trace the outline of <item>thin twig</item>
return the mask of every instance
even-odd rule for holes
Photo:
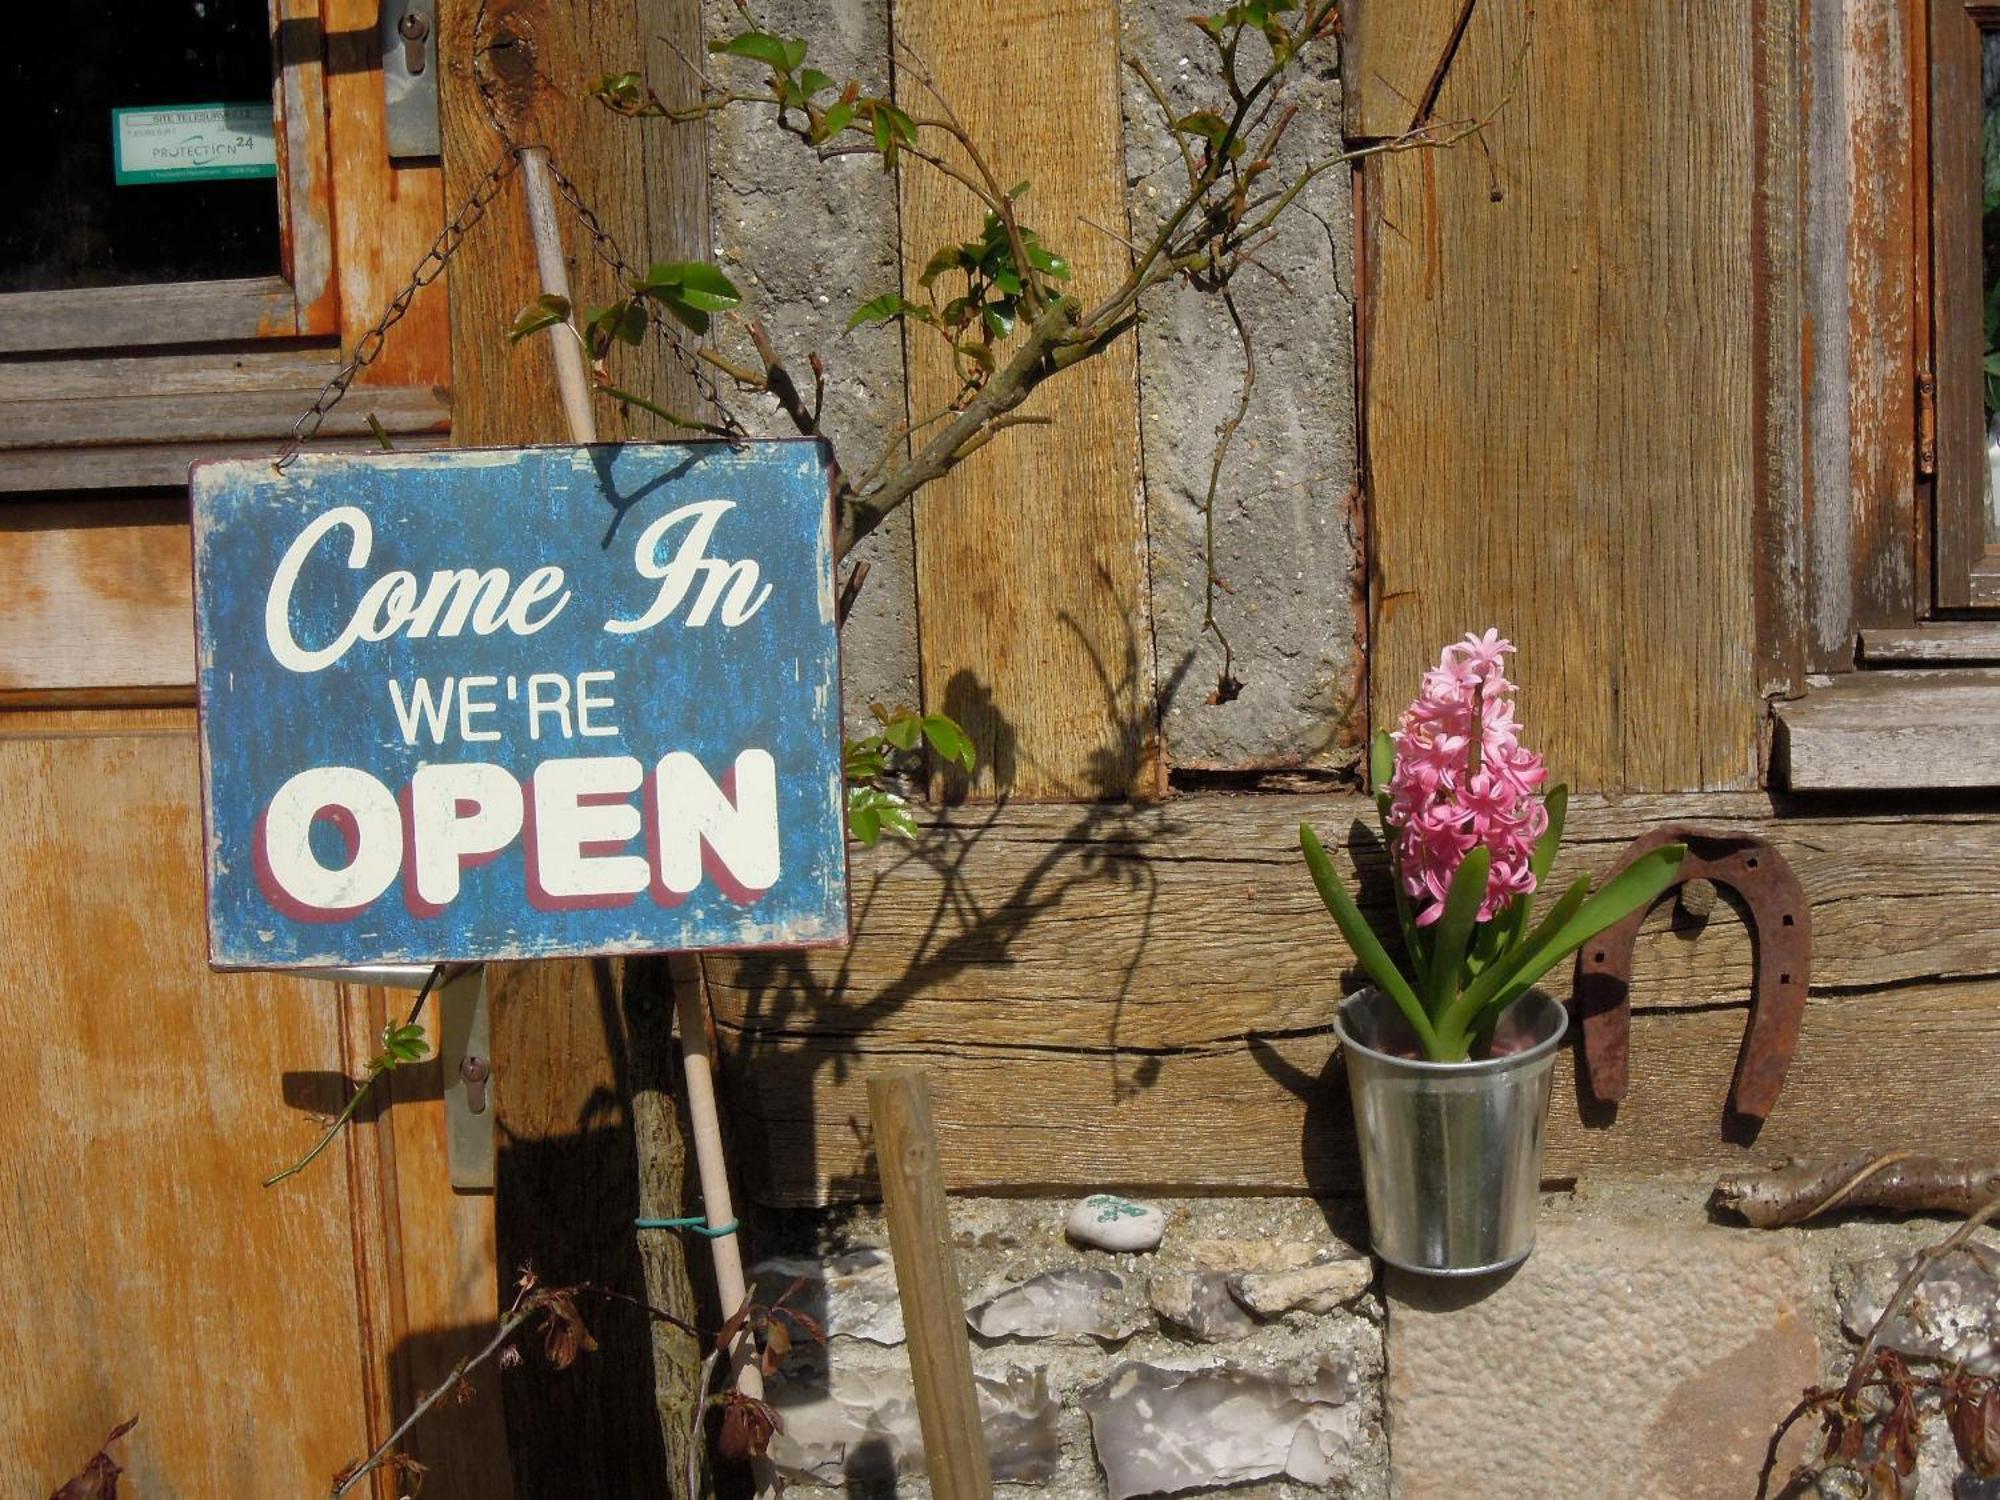
[[[1204,614],[1201,628],[1213,634],[1224,650],[1224,660],[1217,691],[1220,702],[1232,698],[1232,647],[1214,614],[1217,581],[1214,519],[1220,480],[1228,451],[1250,408],[1256,376],[1254,346],[1231,293],[1225,290],[1220,296],[1243,350],[1244,362],[1238,402],[1233,414],[1218,426],[1204,505]]]
[[[848,576],[838,601],[836,615],[837,627],[844,627],[872,566],[869,560],[863,559],[855,564]]]
[[[1828,1388],[1811,1389],[1780,1422],[1769,1443],[1756,1494],[1756,1500],[1766,1500],[1783,1438],[1798,1421],[1815,1410],[1831,1405],[1852,1418],[1858,1418],[1857,1400],[1863,1390],[1888,1384],[1884,1379],[1870,1377],[1885,1328],[1901,1313],[1933,1265],[1956,1251],[1975,1253],[1982,1248],[1968,1243],[1972,1234],[2000,1213],[2000,1197],[1996,1197],[1964,1220],[1946,1239],[1918,1251],[1911,1267],[1865,1335],[1844,1384],[1836,1390]],[[1938,1388],[1942,1380],[1920,1378],[1912,1383],[1927,1388]]]
[[[474,1354],[461,1358],[442,1381],[425,1395],[406,1417],[360,1465],[338,1476],[328,1500],[340,1500],[365,1477],[385,1465],[406,1434],[441,1400],[455,1389],[468,1373],[496,1355],[514,1334],[545,1306],[554,1292],[537,1292],[531,1284],[522,1288],[491,1340]]]

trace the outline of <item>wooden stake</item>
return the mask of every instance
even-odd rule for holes
[[[699,961],[691,954],[671,954],[669,960],[682,1045],[687,1104],[707,1225],[713,1230],[731,1225],[729,1233],[709,1236],[718,1295],[724,1317],[732,1316],[746,1302],[747,1290],[719,1126]],[[532,146],[522,151],[523,180],[542,291],[571,300],[545,149]],[[558,380],[571,440],[582,445],[597,441],[580,344],[572,323],[550,328]],[[734,1387],[749,1397],[761,1398],[764,1384],[748,1328],[738,1334],[730,1350]],[[767,1458],[753,1461],[753,1473],[759,1500],[778,1494],[774,1472]]]
[[[520,155],[531,231],[543,293],[572,301],[549,174],[548,155],[545,147],[528,147]],[[549,329],[561,398],[572,440],[580,445],[598,441],[581,346],[572,316]]]
[[[869,1107],[931,1487],[938,1500],[988,1500],[993,1489],[974,1388],[963,1300],[957,1279],[945,1194],[936,1149],[928,1074],[907,1068],[868,1079]]]

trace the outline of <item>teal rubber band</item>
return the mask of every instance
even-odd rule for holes
[[[704,1215],[682,1218],[639,1218],[634,1221],[636,1229],[651,1229],[686,1230],[711,1238],[718,1238],[734,1234],[739,1226],[739,1221],[733,1218],[725,1224],[710,1227]]]

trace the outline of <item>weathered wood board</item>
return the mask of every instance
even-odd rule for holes
[[[1475,6],[1438,92],[1438,120],[1491,119],[1475,142],[1374,157],[1363,167],[1364,407],[1371,495],[1371,699],[1375,723],[1393,722],[1444,642],[1493,624],[1520,645],[1521,715],[1538,747],[1579,788],[1662,791],[1751,785],[1760,717],[1751,559],[1757,470],[1750,265],[1755,255],[1754,27],[1742,0],[1684,0],[1638,7],[1505,0]]]
[[[341,1065],[339,1002],[332,986],[272,975],[210,975],[202,962],[196,756],[191,714],[0,715],[0,858],[10,872],[0,960],[0,1021],[10,1039],[12,1107],[0,1117],[0,1344],[9,1354],[0,1396],[0,1493],[45,1496],[81,1468],[113,1425],[137,1414],[141,1425],[117,1450],[130,1492],[142,1496],[325,1495],[331,1475],[385,1434],[372,1423],[361,1372],[378,1355],[352,1262],[357,1202],[337,1151],[305,1179],[266,1191],[258,1182],[322,1134],[321,1097],[295,1102],[295,1085],[327,1078]],[[429,1254],[428,1234],[410,1240],[412,1255]]]
[[[2000,786],[2000,669],[1962,667],[1858,672],[1818,681],[1805,698],[1777,705],[1774,759],[1786,785],[1796,790],[1868,792],[1900,787],[1985,788]]]
[[[1054,381],[1022,410],[1054,419],[1056,429],[1007,431],[915,502],[924,707],[957,716],[979,749],[973,794],[1063,799],[1145,794],[1160,778],[1153,725],[1153,646],[1147,621],[1146,528],[1138,465],[1138,412],[1134,341],[1128,339]],[[905,0],[895,10],[896,41],[909,49],[896,75],[899,103],[921,117],[937,113],[917,70],[924,68],[973,136],[1001,153],[991,166],[1002,185],[1030,182],[1022,219],[1075,268],[1070,288],[1087,303],[1112,291],[1128,270],[1116,0],[1040,0],[1031,6],[992,0]],[[958,182],[911,163],[900,176],[905,292],[914,299],[922,267],[940,246],[978,237],[982,212]],[[907,333],[911,420],[923,423],[959,391],[949,349],[927,328]]]
[[[193,486],[197,641],[209,847],[211,959],[222,968],[439,961],[841,941],[845,934],[844,829],[831,551],[823,451],[815,442],[632,445],[302,459],[282,476],[262,462],[198,465]]]
[[[744,1147],[762,1197],[788,1202],[871,1194],[864,1081],[870,1069],[915,1062],[935,1070],[945,1171],[955,1189],[1139,1183],[1192,1189],[1341,1190],[1353,1185],[1345,1096],[1333,1084],[1331,1010],[1354,968],[1296,856],[1296,824],[1307,817],[1330,839],[1373,824],[1373,806],[1358,798],[1205,795],[1156,807],[1011,808],[953,815],[924,844],[859,855],[853,883],[857,942],[847,952],[707,961]],[[1758,831],[1785,852],[1813,900],[1813,995],[1792,1077],[1753,1154],[1884,1140],[1962,1152],[2000,1148],[2000,1119],[1964,1101],[2000,1097],[1999,821],[1987,814],[1880,810],[1780,819],[1765,796],[1580,798],[1559,872],[1607,869],[1630,839],[1670,819]],[[1707,1168],[1744,1159],[1749,1148],[1723,1137],[1722,1114],[1752,974],[1749,936],[1723,907],[1699,934],[1673,930],[1666,906],[1655,912],[1634,958],[1633,1093],[1611,1126],[1579,1110],[1567,1071],[1557,1089],[1549,1174]],[[1378,861],[1367,859],[1363,895],[1379,916],[1387,899]],[[1567,965],[1550,986],[1567,993]]]

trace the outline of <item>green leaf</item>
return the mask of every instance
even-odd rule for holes
[[[738,56],[760,61],[782,72],[789,72],[797,68],[806,55],[806,43],[799,39],[787,40],[766,32],[749,31],[724,41],[713,41],[708,45],[711,53]]]
[[[879,841],[881,827],[881,816],[878,808],[867,805],[857,805],[851,798],[848,813],[849,833],[863,845],[872,846]]]
[[[886,159],[893,160],[894,137],[893,128],[882,105],[877,103],[872,110],[871,119],[874,145],[876,150],[884,155]]]
[[[1565,825],[1568,793],[1566,784],[1556,784],[1544,796],[1544,806],[1548,816],[1547,826],[1531,854],[1530,867],[1537,890],[1543,885],[1556,857]],[[1518,895],[1510,905],[1504,918],[1506,939],[1502,952],[1510,949],[1523,938],[1532,915],[1533,895],[1531,891]]]
[[[845,741],[843,748],[842,768],[844,781],[854,784],[865,784],[884,774],[886,770],[886,743],[880,735]]]
[[[981,316],[986,326],[996,337],[1004,338],[1010,335],[1016,324],[1016,307],[1011,299],[985,304],[981,309]]]
[[[829,107],[812,134],[813,144],[819,144],[832,139],[846,130],[854,118],[857,107],[853,101],[840,101]]]
[[[891,719],[885,728],[884,736],[892,746],[906,752],[914,750],[922,737],[923,727],[920,719],[914,714],[902,713]]]
[[[1491,1005],[1510,1003],[1548,971],[1602,931],[1649,904],[1671,884],[1686,855],[1686,846],[1672,843],[1647,853],[1582,903],[1562,923],[1554,922],[1560,910],[1552,911],[1511,962],[1505,959],[1469,987],[1464,998],[1470,1005],[1470,1015],[1478,1015]],[[1477,993],[1490,979],[1495,981],[1485,993]]]
[[[1299,833],[1301,848],[1320,897],[1359,962],[1386,994],[1397,1004],[1429,1056],[1435,1057],[1439,1038],[1409,982],[1396,967],[1341,882],[1316,834],[1308,823],[1301,823]]]
[[[1524,942],[1504,953],[1468,985],[1441,1021],[1441,1027],[1452,1027],[1465,1036],[1476,1032],[1495,996],[1510,988],[1515,980],[1579,912],[1589,894],[1590,877],[1580,875]],[[1546,971],[1546,967],[1535,971],[1536,976]]]
[[[1369,779],[1371,788],[1378,792],[1384,791],[1393,776],[1395,747],[1390,731],[1378,729],[1371,741],[1369,759]]]
[[[1055,254],[1036,244],[1029,244],[1028,249],[1028,260],[1034,268],[1058,279],[1068,280],[1072,273],[1071,266],[1065,258]]]
[[[931,714],[922,719],[922,733],[936,754],[945,762],[957,765],[970,774],[976,767],[976,752],[970,739],[954,720],[944,714]]]
[[[898,293],[883,294],[864,303],[851,314],[845,326],[848,331],[865,324],[878,324],[915,314],[925,321],[929,320],[930,310],[909,302]]]
[[[964,247],[957,245],[947,245],[934,253],[926,263],[919,277],[919,285],[928,289],[938,277],[951,271],[967,269],[971,262]]]
[[[912,811],[906,800],[895,794],[876,787],[857,787],[850,790],[848,801],[848,823],[850,833],[864,845],[874,845],[885,831],[913,841],[920,833]]]
[[[879,114],[887,116],[896,132],[905,144],[913,146],[918,143],[918,132],[917,127],[911,116],[895,106],[886,102],[881,105]]]
[[[1435,927],[1429,967],[1430,976],[1426,1007],[1434,1022],[1444,1016],[1457,991],[1466,948],[1485,894],[1491,863],[1491,850],[1478,844],[1464,856],[1449,887],[1443,912]],[[1438,1033],[1440,1043],[1448,1047],[1460,1040],[1439,1024]]]
[[[809,98],[827,90],[837,87],[836,81],[828,75],[818,69],[806,69],[800,75],[799,86],[803,94]]]
[[[507,331],[509,343],[517,343],[535,333],[567,321],[571,313],[571,305],[567,299],[545,292],[520,312]]]
[[[652,265],[634,284],[635,291],[648,295],[681,301],[687,306],[707,312],[728,311],[740,305],[743,296],[735,285],[718,267],[706,262],[660,262]]]
[[[958,353],[971,361],[989,375],[993,374],[998,366],[992,348],[975,340],[964,340],[955,346]]]

